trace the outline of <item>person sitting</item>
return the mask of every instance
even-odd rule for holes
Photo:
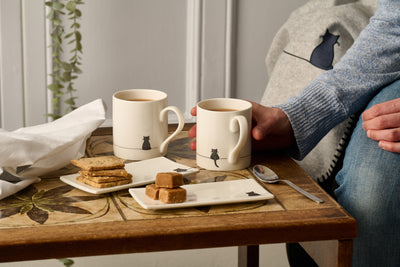
[[[361,113],[345,151],[342,168],[336,176],[337,187],[334,192],[337,200],[357,221],[358,234],[353,244],[353,266],[400,266],[400,231],[396,228],[400,223],[400,213],[397,209],[400,205],[400,42],[400,0],[378,0],[377,10],[366,27],[341,59],[331,69],[324,72],[312,81],[296,96],[291,98],[285,103],[270,107],[253,102],[252,114],[253,118],[252,135],[254,148],[266,150],[283,149],[291,156],[298,160],[303,159],[331,129],[354,114]],[[196,126],[189,130],[189,137],[196,137]],[[193,150],[196,146],[195,142],[190,145]],[[195,107],[191,115],[196,115]]]

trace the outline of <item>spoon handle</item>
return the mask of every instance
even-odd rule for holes
[[[301,193],[312,200],[318,203],[322,203],[325,201],[321,199],[306,191],[299,187],[293,183],[291,181],[282,179],[283,180],[279,180],[284,182],[290,186],[294,189]]]

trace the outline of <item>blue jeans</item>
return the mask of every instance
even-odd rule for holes
[[[357,221],[358,234],[353,244],[353,266],[400,266],[400,154],[386,151],[378,147],[378,142],[368,138],[362,127],[362,119],[360,118],[354,130],[346,150],[342,170],[335,176],[339,187],[334,191],[338,201]],[[400,79],[383,89],[372,99],[367,108],[379,103],[394,99],[400,98]]]

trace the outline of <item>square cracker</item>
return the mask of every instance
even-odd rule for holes
[[[125,165],[123,160],[115,156],[102,156],[98,157],[86,158],[75,159],[71,160],[71,163],[76,166],[81,168],[81,169],[86,171],[97,170],[103,170],[112,169],[123,168]]]
[[[94,187],[99,188],[107,188],[121,185],[128,184],[132,182],[132,179],[127,179],[119,181],[109,182],[101,183],[97,183],[84,178],[82,176],[78,176],[76,179],[79,181]]]
[[[99,183],[114,182],[127,180],[131,181],[132,175],[128,175],[127,177],[115,176],[87,176],[81,175],[83,178],[89,180],[93,182]]]
[[[101,170],[86,171],[82,170],[77,173],[81,174],[81,175],[86,177],[89,176],[112,176],[127,177],[129,176],[128,172],[125,169],[121,168],[119,169]]]

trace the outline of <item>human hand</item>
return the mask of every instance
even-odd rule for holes
[[[252,120],[253,118],[252,127],[252,144],[254,150],[270,150],[286,148],[290,146],[294,141],[294,134],[289,120],[285,113],[281,110],[277,108],[272,108],[261,105],[250,101],[252,104]]]
[[[252,138],[252,145],[254,150],[268,150],[285,148],[291,145],[294,140],[294,134],[288,118],[284,112],[277,108],[271,108],[263,106],[251,101],[249,101],[252,105],[252,132],[251,130]],[[196,124],[189,131],[189,137],[194,138],[196,137]],[[194,140],[190,145],[191,150],[196,150],[196,142]],[[197,114],[197,110],[195,106],[191,111],[191,115],[196,116]]]
[[[363,127],[366,132],[368,137],[379,142],[379,146],[383,149],[391,152],[400,153],[400,98],[378,104],[373,106],[367,110],[362,114]]]
[[[189,128],[188,134],[190,138],[195,138],[196,136],[196,123],[190,130]],[[193,107],[190,112],[192,116],[196,116],[197,114],[197,108],[195,107]],[[196,150],[196,142],[195,140],[191,142],[190,147],[191,150]]]

